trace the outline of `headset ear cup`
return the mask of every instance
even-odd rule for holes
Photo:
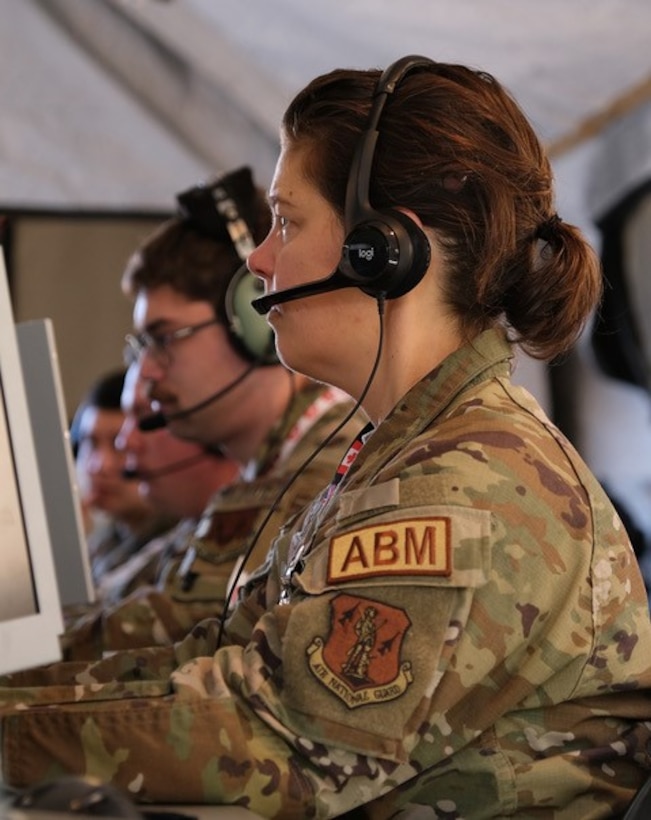
[[[357,225],[350,231],[344,243],[339,271],[354,282],[363,292],[376,297],[382,295],[388,299],[396,298],[405,294],[420,282],[429,266],[430,256],[430,244],[424,233],[412,218],[400,211],[380,212],[371,211],[368,218]]]
[[[277,356],[273,331],[265,318],[256,312],[251,303],[256,298],[263,294],[263,283],[247,269],[243,264],[231,280],[225,295],[225,310],[228,322],[228,330],[235,347],[251,360],[262,365],[278,364],[279,360]]]
[[[397,266],[391,276],[392,282],[386,293],[386,298],[391,299],[403,296],[419,284],[428,269],[431,258],[431,247],[428,239],[424,232],[413,218],[400,211],[392,210],[391,219],[402,227],[405,236],[400,235],[399,246],[399,258]],[[393,230],[398,233],[395,225]]]

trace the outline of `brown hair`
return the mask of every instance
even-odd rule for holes
[[[370,203],[377,210],[399,206],[414,211],[425,225],[436,229],[448,264],[446,297],[470,338],[503,318],[510,327],[513,339],[538,358],[552,358],[572,346],[601,295],[601,278],[598,259],[578,229],[555,217],[551,169],[547,156],[526,117],[506,90],[491,75],[462,66],[434,62],[408,72],[388,99],[381,117],[370,186]],[[307,147],[305,174],[343,219],[348,172],[356,146],[364,128],[380,72],[339,69],[316,78],[297,95],[286,110],[282,125],[286,139]]]
[[[223,221],[213,207],[213,214],[206,219],[205,202],[212,187],[236,180],[232,193],[238,201],[238,209],[245,220],[254,243],[260,243],[270,229],[270,213],[263,190],[254,187],[248,171],[248,180],[242,181],[242,168],[207,186],[200,186],[178,196],[180,204],[190,193],[199,192],[201,200],[194,214],[182,209],[181,214],[166,221],[147,238],[130,259],[122,276],[122,290],[133,298],[139,290],[152,290],[165,284],[193,301],[206,301],[213,304],[217,318],[226,323],[225,297],[228,286],[235,273],[242,267],[243,263]]]

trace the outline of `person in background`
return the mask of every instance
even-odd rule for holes
[[[157,568],[156,577],[115,604],[71,624],[65,637],[65,657],[71,661],[99,657],[106,651],[170,643],[181,639],[204,617],[220,617],[227,600],[235,601],[237,587],[266,557],[271,537],[285,520],[298,512],[329,482],[348,443],[366,420],[346,394],[292,373],[277,361],[270,326],[251,308],[251,298],[259,292],[255,278],[241,265],[245,256],[271,225],[264,193],[256,189],[250,169],[243,168],[178,195],[179,213],[149,236],[128,262],[123,279],[124,290],[134,301],[134,334],[128,338],[136,389],[160,410],[140,418],[139,440],[144,448],[147,436],[173,435],[196,447],[216,449],[238,466],[238,480],[216,491],[205,506],[199,522],[184,543]],[[240,564],[250,549],[244,569]]]
[[[139,421],[151,415],[152,407],[140,379],[138,364],[133,364],[127,369],[121,399],[124,420],[115,440],[116,449],[124,454],[124,475],[136,484],[140,495],[159,513],[178,519],[178,523],[169,531],[153,539],[129,560],[102,578],[98,588],[98,596],[104,605],[115,604],[139,586],[154,583],[160,578],[161,570],[171,558],[183,551],[211,497],[220,489],[238,478],[238,465],[223,455],[219,450],[181,439],[165,428],[145,433],[139,429]]]
[[[67,659],[91,657],[113,644],[108,632],[112,629],[130,632],[129,605],[123,606],[121,602],[137,590],[160,582],[167,567],[184,553],[193,536],[199,520],[210,499],[223,486],[238,478],[238,466],[218,451],[174,436],[165,428],[145,433],[139,429],[139,421],[152,415],[152,407],[141,382],[137,363],[132,363],[126,371],[121,399],[124,420],[115,440],[116,449],[124,454],[123,475],[136,485],[141,496],[160,512],[177,518],[178,522],[169,530],[153,538],[131,557],[101,578],[97,587],[97,598],[94,604],[65,607],[66,630],[61,639],[62,653]]]
[[[70,431],[82,508],[85,524],[93,582],[97,589],[105,574],[120,565],[134,554],[154,536],[168,529],[175,522],[170,514],[156,512],[148,500],[141,495],[136,484],[124,476],[125,456],[116,446],[116,440],[124,420],[121,399],[126,369],[120,368],[103,373],[91,386],[75,412]]]

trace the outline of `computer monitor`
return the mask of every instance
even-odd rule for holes
[[[48,528],[25,392],[3,254],[0,250],[0,673],[5,673],[55,661],[61,656],[58,638],[63,629],[62,614],[56,581]]]
[[[78,483],[74,464],[53,323],[49,318],[21,322],[16,325],[17,338],[30,417],[56,572],[60,601],[63,606],[88,603],[95,599],[87,542],[85,536]]]

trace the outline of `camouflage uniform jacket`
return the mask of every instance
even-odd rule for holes
[[[352,401],[340,391],[313,383],[296,393],[286,413],[247,468],[241,480],[219,490],[211,499],[194,531],[162,561],[158,561],[154,576],[132,585],[131,593],[110,607],[103,603],[70,622],[61,641],[65,659],[72,660],[100,658],[105,651],[171,643],[184,637],[195,624],[206,617],[217,617],[221,614],[232,576],[251,540],[284,485],[304,461],[343,420],[352,407]],[[357,413],[303,472],[286,493],[266,524],[247,563],[248,572],[264,561],[272,539],[282,523],[307,505],[328,484],[350,440],[365,423],[367,418]]]
[[[98,599],[106,607],[117,603],[141,586],[156,583],[168,561],[183,552],[198,523],[198,518],[187,517],[179,520],[176,525],[166,532],[152,539],[134,555],[101,578],[96,589]]]
[[[98,650],[100,642],[100,633],[102,617],[138,588],[155,584],[161,576],[163,570],[174,557],[184,553],[190,539],[193,535],[198,523],[197,518],[183,518],[168,531],[153,538],[134,554],[120,565],[104,574],[95,588],[96,603],[66,605],[63,611],[66,630],[60,641],[65,654],[69,651],[79,651],[79,657],[83,657],[84,651],[90,653],[87,657],[93,657]]]
[[[110,520],[88,535],[87,540],[90,558],[92,579],[95,586],[99,587],[102,581],[108,574],[138,553],[148,543],[154,538],[166,532],[177,523],[178,519],[168,516],[155,514],[140,527],[133,530],[129,529],[114,521]]]
[[[550,820],[611,817],[623,811],[650,766],[651,712],[651,630],[643,585],[628,539],[610,503],[573,448],[547,420],[535,401],[509,379],[509,348],[499,334],[490,331],[451,356],[410,391],[368,439],[335,494],[326,493],[277,537],[268,566],[251,579],[228,625],[228,644],[215,652],[216,622],[205,621],[177,646],[118,654],[92,666],[60,664],[39,675],[17,675],[2,691],[3,763],[7,783],[19,785],[65,771],[93,773],[123,786],[140,800],[239,803],[266,817],[291,818],[349,816],[377,818],[544,818]]]

